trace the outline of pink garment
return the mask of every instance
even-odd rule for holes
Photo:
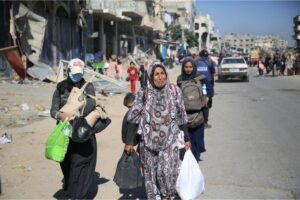
[[[123,68],[122,64],[118,64],[117,67],[118,73],[116,75],[117,79],[122,79],[123,69]]]
[[[259,62],[258,66],[260,70],[263,70],[265,67],[262,61],[260,59]]]
[[[107,71],[107,76],[111,78],[115,78],[116,76],[116,74],[117,62],[113,61],[111,63],[110,61]]]

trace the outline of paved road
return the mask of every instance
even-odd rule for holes
[[[300,77],[256,77],[256,71],[252,67],[250,83],[232,81],[216,83],[216,95],[214,99],[214,105],[211,114],[211,123],[213,127],[205,132],[207,152],[201,157],[205,160],[199,164],[205,176],[206,186],[206,191],[200,199],[243,199],[247,198],[254,199],[293,199],[300,198],[300,123]],[[107,143],[107,137],[100,138],[100,160],[101,184],[96,198],[107,199],[114,199],[127,196],[118,189],[109,177],[113,177],[115,166],[110,163],[116,163],[118,158],[109,154],[113,151],[122,151],[118,137],[111,135],[111,144]],[[138,190],[136,194],[140,197],[145,197],[143,191]]]
[[[206,130],[206,146],[207,152],[200,156],[205,160],[200,165],[206,180],[206,192],[200,199],[300,199],[300,106],[300,76],[286,77],[255,77],[255,72],[252,68],[250,83],[232,81],[216,83],[216,94],[211,115],[212,128]],[[0,146],[0,171],[2,183],[2,194],[0,199],[35,199],[62,198],[61,183],[62,175],[58,164],[44,158],[44,145],[45,139],[52,129],[55,121],[47,117],[45,120],[36,122],[25,127],[7,129],[6,131],[14,136],[13,144]],[[120,191],[113,181],[115,169],[123,149],[121,141],[121,128],[122,118],[127,109],[122,104],[124,95],[116,95],[112,98],[109,98],[105,104],[110,116],[113,120],[111,125],[102,133],[97,134],[98,151],[95,183],[92,185],[97,199],[111,199],[128,198],[128,191]],[[54,85],[48,88],[26,85],[9,85],[1,85],[2,102],[29,103],[32,108],[36,105],[50,106]],[[141,199],[145,198],[144,190],[136,190],[136,195]],[[173,73],[172,80],[177,78]]]
[[[206,183],[206,191],[202,198],[209,199],[221,198],[240,199],[248,198],[255,199],[268,199],[272,198],[281,199],[291,199],[300,198],[300,95],[300,80],[299,76],[289,77],[257,77],[253,67],[251,71],[250,83],[232,81],[216,83],[215,89],[217,94],[214,98],[214,103],[211,115],[211,121],[213,128],[207,130],[205,135],[207,152],[203,156],[204,161],[200,165],[205,177]]]

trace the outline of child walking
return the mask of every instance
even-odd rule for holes
[[[132,61],[131,63],[130,61],[130,66],[127,71],[129,77],[131,88],[131,93],[135,95],[136,91],[136,82],[138,79],[138,70]]]
[[[137,133],[138,126],[129,128],[127,120],[128,114],[129,109],[132,107],[135,97],[132,93],[127,93],[125,97],[124,98],[123,104],[128,108],[128,110],[125,115],[123,119],[122,128],[122,141],[125,145],[124,147],[124,151],[127,153],[134,151],[134,146],[138,144],[138,140],[139,140]]]

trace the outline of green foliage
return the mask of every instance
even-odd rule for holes
[[[167,33],[171,35],[170,39],[174,41],[182,41],[182,27],[181,29],[180,25],[171,25],[166,28],[166,33]],[[190,31],[186,29],[184,30],[185,38],[185,39],[189,47],[197,47],[198,45],[198,40],[194,34],[193,31]]]
[[[167,27],[167,33],[168,31],[171,35],[171,39],[175,41],[181,40],[182,38],[182,30],[180,26],[180,25],[171,25]]]
[[[185,33],[186,41],[189,47],[198,47],[198,40],[194,34],[193,31],[188,31],[190,30],[185,29]]]
[[[268,54],[268,52],[263,48],[259,48],[259,57],[265,58]]]

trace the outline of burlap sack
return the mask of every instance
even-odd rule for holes
[[[97,105],[95,109],[96,110],[94,110],[89,114],[85,117],[86,120],[88,124],[92,127],[93,127],[95,123],[99,118],[102,119],[107,119],[107,117],[108,117],[106,112],[102,106],[98,105]]]
[[[88,82],[84,84],[80,89],[76,87],[73,87],[68,98],[67,103],[58,111],[65,113],[67,113],[71,115],[76,115],[83,106],[85,105],[86,101],[86,96],[84,93],[85,87],[87,86]]]

